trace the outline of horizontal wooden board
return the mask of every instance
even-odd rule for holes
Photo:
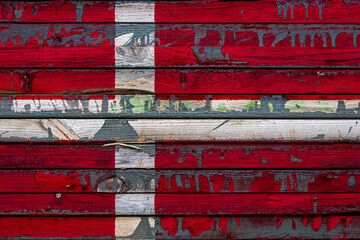
[[[254,216],[220,217],[213,216],[191,217],[105,217],[1,217],[0,222],[3,227],[0,230],[0,237],[14,239],[25,237],[29,239],[56,239],[60,238],[73,239],[113,239],[115,236],[120,239],[195,239],[222,239],[226,238],[237,239],[257,239],[261,238],[274,239],[288,238],[315,239],[332,239],[337,238],[356,239],[359,233],[359,218],[357,215],[351,216],[343,216],[339,215],[329,216],[320,215],[310,216],[283,216]]]
[[[0,145],[0,168],[19,168],[46,169],[69,168],[73,169],[80,168],[132,168],[183,169],[210,169],[214,168],[233,169],[260,168],[269,169],[273,168],[290,169],[306,169],[310,168],[327,169],[360,168],[360,146],[349,144],[336,145],[332,144],[321,145],[307,144],[268,144],[264,145],[260,144],[245,145],[239,144],[209,144],[133,144],[142,150],[121,146],[83,145],[41,145],[24,144],[8,145],[4,144]]]
[[[0,119],[0,142],[47,142],[70,141],[81,141],[85,142],[98,141],[119,141],[125,143],[147,143],[155,141],[160,142],[185,141],[232,141],[251,142],[255,141],[278,142],[297,142],[302,141],[325,142],[357,142],[359,138],[359,132],[358,119],[350,120],[245,120],[219,119],[109,119]]]
[[[170,1],[160,0],[154,1],[148,0],[128,2],[119,1],[96,1],[78,2],[73,0],[64,2],[52,1],[41,1],[40,3],[36,1],[22,2],[17,2],[5,1],[0,5],[1,15],[0,20],[4,22],[111,22],[195,22],[207,23],[209,22],[228,23],[285,23],[359,23],[357,16],[360,12],[357,2],[345,0],[339,1],[332,1],[328,0],[319,2],[308,0],[304,1],[288,0],[242,1],[238,1],[231,3],[218,0],[206,1],[182,1],[176,0]]]
[[[293,69],[155,69],[48,69],[0,69],[0,76],[1,92],[17,94],[25,93],[42,94],[88,94],[125,93],[133,94],[137,91],[173,94],[250,94],[272,95],[313,94],[322,95],[319,99],[330,99],[333,94],[360,94],[360,86],[357,80],[360,76],[359,70]]]
[[[358,25],[320,24],[309,25],[301,24],[257,25],[249,24],[111,24],[10,24],[2,23],[0,27],[2,36],[1,41],[0,63],[3,68],[23,67],[38,68],[56,68],[60,67],[71,68],[81,68],[132,67],[136,68],[147,67],[290,67],[309,67],[313,68],[328,67],[352,67],[357,68],[359,64],[358,36],[360,32]]]
[[[338,95],[327,97],[323,97],[323,95],[275,95],[269,96],[251,95],[155,95],[138,95],[0,95],[0,118],[118,118],[224,118],[225,115],[228,118],[296,118],[356,118],[360,116],[360,95]]]
[[[0,170],[0,193],[38,192],[50,193],[59,192],[95,192],[130,193],[138,192],[175,193],[249,193],[312,192],[359,192],[360,170],[253,170],[142,170],[100,170],[96,169],[84,170],[52,170],[41,169],[37,170]]]
[[[67,1],[57,1],[53,0],[41,1],[5,1],[7,0],[1,2],[0,8],[1,14],[0,22],[5,22],[58,22],[114,22],[115,18],[115,5],[110,1]]]
[[[18,239],[24,237],[28,239],[56,239],[60,238],[73,239],[113,239],[115,236],[120,239],[196,239],[222,239],[226,238],[237,239],[257,239],[261,238],[272,239],[290,238],[313,239],[331,239],[338,238],[357,239],[359,232],[359,218],[357,215],[351,216],[343,216],[339,215],[329,216],[324,215],[306,216],[283,216],[254,216],[220,217],[213,216],[191,217],[105,217],[0,217],[0,223],[2,227],[0,233],[0,238]]]
[[[117,194],[91,193],[77,194],[73,193],[35,194],[26,193],[22,194],[11,194],[8,193],[0,195],[0,215],[24,216],[29,215],[105,215],[124,215],[128,216],[151,215],[250,215],[279,215],[283,214],[287,215],[326,214],[354,214],[359,211],[360,206],[359,193],[281,193],[277,194],[273,193],[265,194],[246,193],[242,194],[182,194],[178,193],[136,194]]]

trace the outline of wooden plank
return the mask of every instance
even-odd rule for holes
[[[154,15],[156,23],[165,22],[182,23],[180,22],[212,23],[285,23],[358,23],[357,15],[360,11],[357,1],[332,1],[326,0],[321,2],[309,0],[302,1],[296,0],[275,0],[253,1],[242,1],[230,2],[218,0],[210,1],[157,1],[153,4],[146,2],[141,3],[117,4],[116,8],[116,21],[125,20],[117,17],[127,12],[128,21],[142,21],[135,16],[142,15]],[[153,19],[147,18],[143,22],[148,22]]]
[[[0,118],[94,118],[209,118],[223,118],[225,113],[227,118],[332,118],[358,118],[360,114],[360,95],[334,95],[327,97],[320,95],[275,95],[271,96],[251,95],[161,95],[144,95],[139,94],[135,95],[0,95]]]
[[[36,68],[48,67],[81,68],[132,67],[136,68],[147,67],[236,67],[323,67],[358,67],[358,41],[359,27],[355,25],[316,24],[312,25],[297,24],[293,25],[283,24],[284,25],[218,24],[155,24],[113,24],[4,24],[0,25],[2,36],[1,41],[0,63],[3,68],[23,67]]]
[[[172,94],[245,94],[249,95],[258,94],[266,95],[321,94],[328,98],[334,94],[360,94],[360,86],[357,80],[360,76],[360,70],[294,69],[155,69],[107,69],[0,69],[1,92],[18,94],[22,93],[45,94],[59,93],[57,94],[92,94],[119,93],[128,90],[130,95],[135,92],[130,90],[139,90],[151,92]]]
[[[151,215],[235,215],[283,215],[334,214],[354,214],[359,211],[360,202],[359,193],[282,193],[278,194],[274,193],[268,194],[249,193],[239,194],[176,194],[172,193],[142,194],[114,194],[94,193],[74,194],[76,193],[32,194],[28,193],[20,194],[11,194],[8,193],[0,195],[0,215],[16,216],[37,215],[65,215],[70,216],[74,215],[78,216],[85,215],[121,215],[128,216]]]
[[[72,141],[93,142],[91,141],[109,142],[118,141],[126,143],[148,143],[153,141],[162,142],[185,141],[230,141],[251,142],[255,141],[276,142],[301,142],[305,141],[320,142],[357,142],[359,138],[359,132],[358,119],[350,120],[287,120],[242,120],[220,119],[111,119],[0,119],[0,142],[45,142]]]
[[[153,193],[254,193],[268,193],[295,192],[299,193],[308,192],[334,192],[353,193],[359,192],[360,188],[358,182],[360,178],[360,170],[253,170],[137,170],[101,170],[97,169],[83,170],[67,170],[69,169],[57,170],[40,169],[36,170],[0,170],[0,193],[41,192],[45,193],[62,192],[98,192],[131,193],[135,192],[142,193],[146,192]]]
[[[0,238],[5,239],[57,239],[61,238],[68,239],[115,239],[115,217],[0,217]],[[125,218],[122,222],[126,222]]]
[[[157,24],[155,35],[158,40],[155,52],[155,66],[178,67],[209,67],[216,66],[233,67],[237,66],[246,67],[335,67],[354,67],[359,65],[356,59],[357,54],[357,44],[358,27],[354,25],[304,25],[300,24],[278,25],[215,24],[179,24],[175,25]]]
[[[121,146],[114,147],[98,145],[43,145],[24,144],[8,145],[0,144],[0,168],[4,169],[11,168],[22,168],[49,169],[66,168],[70,169],[83,168],[146,168],[151,169],[155,167],[159,169],[210,169],[214,168],[233,169],[257,168],[270,169],[274,168],[287,169],[307,169],[311,168],[326,169],[341,169],[360,168],[360,146],[350,144],[342,145],[328,144],[324,145],[308,144],[254,144],[250,145],[236,144],[209,144],[133,144],[142,149],[138,150]]]
[[[243,1],[237,1],[233,3],[218,0],[206,1],[163,1],[147,1],[147,0],[132,2],[114,1],[91,1],[83,2],[71,1],[61,2],[48,0],[39,2],[35,1],[23,2],[18,2],[4,1],[0,6],[2,22],[106,22],[110,23],[115,22],[179,22],[191,22],[210,23],[214,22],[225,23],[336,23],[359,23],[357,16],[360,12],[357,2],[353,1],[322,1],[320,2],[308,0],[304,1],[278,0],[255,1],[251,2]]]
[[[105,2],[99,1],[67,1],[63,2],[52,0],[48,0],[46,1],[2,1],[0,6],[1,16],[0,21],[3,22],[56,22],[71,22],[69,23],[78,22],[114,22],[115,14],[115,5],[110,1]]]
[[[119,239],[162,239],[177,238],[196,239],[221,239],[225,238],[238,239],[257,239],[262,238],[273,239],[290,238],[313,239],[331,239],[338,238],[357,239],[359,232],[359,216],[343,216],[339,215],[331,216],[322,215],[308,216],[283,216],[263,216],[211,217],[207,216],[179,217],[79,217],[0,217],[1,228],[0,233],[0,238],[15,239],[26,237],[29,239],[57,239],[61,237],[68,239],[77,239],[81,238],[92,239],[112,239],[116,236]]]

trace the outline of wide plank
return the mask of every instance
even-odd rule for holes
[[[60,237],[68,239],[112,239],[115,237],[122,239],[167,239],[171,238],[202,239],[222,239],[226,238],[237,239],[257,239],[261,238],[274,239],[290,238],[313,239],[332,239],[336,238],[357,239],[359,234],[359,216],[355,215],[351,216],[341,215],[325,216],[327,215],[302,216],[239,216],[233,217],[201,216],[180,216],[174,217],[168,216],[146,217],[0,217],[0,223],[2,227],[0,230],[0,238],[15,239],[25,237],[32,239],[57,239]]]
[[[79,216],[84,215],[124,215],[128,216],[151,215],[235,215],[282,215],[331,214],[354,214],[358,212],[360,207],[360,193],[275,193],[261,194],[257,193],[231,194],[184,194],[179,193],[135,194],[117,194],[89,193],[79,194],[73,193],[33,194],[29,193],[17,194],[4,193],[0,195],[0,215],[16,216],[37,215],[75,215]]]
[[[0,119],[0,142],[47,142],[70,141],[93,142],[91,141],[110,142],[119,141],[125,143],[150,143],[154,141],[161,142],[186,141],[229,141],[252,142],[257,141],[274,142],[301,142],[305,141],[320,142],[357,142],[360,135],[360,127],[358,119],[350,120],[321,120],[317,119],[303,120],[291,120],[287,119],[281,120],[256,120],[208,119],[88,119]]]
[[[0,69],[1,93],[13,93],[18,95],[22,93],[45,94],[86,94],[125,93],[133,94],[137,91],[171,94],[243,94],[252,95],[256,94],[267,95],[283,95],[302,94],[323,95],[320,99],[329,98],[335,94],[360,94],[360,84],[357,80],[360,76],[360,70],[324,69],[217,69],[158,69],[152,69]]]
[[[244,169],[249,168],[256,169],[260,168],[267,169],[307,169],[311,168],[324,169],[343,169],[360,168],[360,146],[355,144],[259,144],[208,144],[134,144],[139,150],[124,146],[108,146],[84,144],[80,145],[72,144],[59,145],[47,144],[0,144],[0,168],[4,169],[13,168],[52,169],[63,168],[73,169],[82,168],[95,168],[99,169],[108,168],[131,168],[135,169],[142,168],[152,169],[156,167],[158,169],[211,169],[215,168],[230,169]]]
[[[0,217],[0,222],[3,227],[0,230],[0,238],[17,239],[25,236],[31,239],[57,239],[60,237],[68,239],[112,239],[115,237],[122,239],[176,239],[180,238],[193,239],[221,239],[225,238],[238,239],[257,239],[266,237],[268,239],[294,238],[309,239],[332,239],[337,238],[356,239],[359,233],[359,216],[343,216],[339,215],[329,216],[324,215],[306,216],[242,216],[232,217],[202,216],[172,217],[168,216],[148,217]]]
[[[359,66],[358,36],[360,32],[358,25],[328,24],[324,25],[318,24],[309,25],[301,24],[256,25],[252,24],[109,24],[21,24],[2,23],[0,27],[2,36],[1,41],[0,63],[3,68],[25,67],[36,68],[99,68],[116,67],[120,68],[163,67],[301,67],[319,68],[324,67],[345,68],[355,68]]]
[[[360,170],[354,170],[242,170],[158,170],[101,170],[97,169],[81,170],[71,170],[67,169],[57,170],[40,169],[36,170],[0,170],[0,193],[41,192],[46,193],[61,192],[65,193],[70,192],[89,192],[136,193],[146,192],[155,193],[264,193],[297,192],[295,193],[312,192],[334,192],[355,193],[360,191],[360,187],[358,183],[360,180]]]
[[[319,2],[308,0],[304,1],[284,0],[247,1],[226,2],[218,0],[204,1],[184,1],[174,0],[170,1],[160,0],[145,0],[133,2],[121,1],[93,1],[79,2],[74,0],[63,2],[49,0],[40,2],[36,1],[20,2],[3,1],[0,6],[1,16],[0,20],[3,22],[80,22],[104,22],[108,23],[117,22],[175,22],[179,23],[183,22],[220,23],[346,23],[359,23],[357,16],[360,12],[357,2],[345,0],[339,1],[332,1],[328,0]]]

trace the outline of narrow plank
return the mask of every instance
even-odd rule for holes
[[[25,237],[29,239],[57,239],[60,237],[68,239],[112,239],[115,237],[122,239],[167,239],[171,238],[202,239],[222,239],[226,238],[237,239],[257,239],[262,238],[273,239],[290,238],[313,239],[332,239],[336,238],[357,239],[359,232],[359,216],[343,216],[339,215],[331,216],[322,215],[308,216],[278,216],[260,216],[214,217],[205,216],[197,217],[168,217],[85,217],[0,217],[0,222],[3,227],[0,230],[0,238],[17,239]]]
[[[157,94],[148,95],[136,94],[134,95],[0,95],[0,118],[118,118],[199,118],[223,118],[225,113],[227,118],[305,118],[358,118],[360,114],[360,95],[333,95],[329,96],[317,95],[274,95],[270,96],[254,95],[163,95]]]
[[[173,94],[245,94],[280,95],[303,94],[324,94],[329,98],[328,94],[360,94],[360,85],[357,80],[360,76],[360,70],[294,69],[155,69],[108,69],[0,69],[0,77],[1,91],[16,94],[24,93],[43,94],[61,93],[66,94],[103,94],[113,91],[139,90],[151,92]]]
[[[360,31],[357,25],[323,24],[308,25],[300,24],[291,25],[287,24],[271,25],[231,24],[155,24],[110,24],[5,24],[0,25],[1,32],[4,36],[1,40],[0,64],[4,68],[22,67],[37,68],[55,68],[59,67],[70,68],[83,68],[132,67],[136,68],[147,67],[231,67],[310,67],[314,68],[329,67],[358,67],[358,36]]]
[[[242,120],[220,119],[111,119],[0,119],[0,142],[42,142],[75,141],[89,142],[96,141],[120,141],[130,143],[144,143],[155,141],[159,142],[184,141],[233,141],[248,142],[259,141],[272,142],[276,141],[281,142],[297,142],[301,141],[324,142],[357,142],[359,138],[359,132],[358,119],[350,120],[263,120]]]
[[[68,22],[72,23],[77,22],[114,22],[115,18],[115,6],[113,2],[109,1],[105,2],[99,1],[67,1],[63,2],[51,0],[49,1],[24,1],[20,2],[16,1],[2,1],[0,7],[1,15],[0,22],[37,22],[41,23],[52,22]]]
[[[249,170],[138,170],[101,170],[97,169],[83,170],[50,170],[43,169],[39,170],[0,170],[0,193],[16,193],[37,192],[48,193],[61,192],[65,193],[70,192],[78,193],[83,192],[142,193],[146,192],[151,193],[260,193],[312,192],[316,193],[327,192],[332,192],[355,193],[360,191],[360,187],[358,183],[360,176],[360,170]]]
[[[163,194],[159,193],[155,194],[112,194],[96,193],[72,194],[68,193],[46,194],[7,194],[0,194],[0,204],[1,208],[0,215],[18,216],[35,215],[65,215],[70,216],[74,215],[78,216],[85,215],[124,215],[128,216],[151,215],[247,215],[282,215],[333,214],[354,214],[359,211],[360,200],[359,193],[301,193],[291,194],[287,193],[275,194],[276,193],[266,194],[245,193],[243,194],[177,194],[169,193]]]
[[[22,168],[49,169],[66,168],[70,169],[85,168],[134,168],[181,169],[210,169],[215,168],[232,169],[259,168],[270,169],[274,168],[289,169],[307,169],[311,168],[326,169],[360,168],[360,146],[351,144],[340,145],[330,144],[323,145],[305,144],[268,144],[264,145],[260,144],[245,145],[241,144],[209,144],[134,144],[142,149],[138,150],[120,146],[115,147],[98,145],[48,145],[44,144],[34,145],[30,144],[0,145],[0,168]]]

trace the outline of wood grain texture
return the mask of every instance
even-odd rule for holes
[[[223,118],[226,113],[227,118],[339,118],[356,118],[360,116],[360,95],[335,95],[327,97],[320,95],[274,95],[270,96],[252,95],[162,95],[144,95],[138,94],[136,95],[0,95],[0,118],[112,118]]]
[[[333,70],[319,69],[312,70],[298,69],[178,69],[171,69],[117,69],[4,69],[0,69],[0,77],[1,91],[9,90],[8,93],[21,94],[19,93],[50,94],[54,93],[63,94],[105,94],[107,90],[110,93],[122,93],[115,91],[138,90],[169,94],[239,94],[252,95],[256,94],[267,95],[275,95],[309,94],[322,95],[320,99],[329,99],[332,95],[351,94],[360,94],[360,86],[357,80],[360,76],[360,70],[345,70],[337,69]]]
[[[0,195],[0,204],[1,210],[0,215],[18,216],[35,215],[65,215],[70,216],[74,215],[78,216],[85,215],[116,215],[123,216],[156,215],[236,215],[277,215],[336,214],[356,214],[359,210],[360,201],[358,193],[299,193],[295,194],[287,193],[280,193],[258,194],[254,193],[234,194],[182,194],[178,193],[136,194],[117,194],[91,193],[77,194],[73,193],[53,194],[32,194],[28,193],[20,194],[13,194],[8,193]]]
[[[355,144],[343,144],[339,145],[331,144],[320,145],[312,144],[237,144],[208,144],[133,144],[141,148],[140,151],[122,146],[106,147],[99,145],[75,145],[71,144],[61,145],[48,145],[44,144],[34,145],[30,144],[0,145],[0,168],[5,169],[11,168],[50,169],[66,168],[70,169],[85,168],[130,168],[183,169],[212,169],[216,168],[227,169],[244,169],[248,168],[279,169],[343,169],[360,168],[360,147]]]
[[[0,170],[0,193],[40,192],[45,193],[64,192],[62,193],[73,192],[77,193],[84,192],[137,193],[218,193],[279,193],[294,192],[298,193],[309,192],[333,192],[354,193],[359,192],[360,171],[356,170],[262,170],[162,170],[101,170],[97,169],[81,170],[71,170],[65,169],[61,170],[57,170],[37,169],[39,170]]]
[[[324,215],[306,216],[276,216],[265,216],[209,217],[205,216],[199,217],[124,217],[24,217],[1,217],[0,222],[3,227],[0,230],[0,238],[19,238],[26,237],[29,239],[57,239],[60,237],[68,239],[114,239],[114,237],[122,239],[176,239],[180,238],[193,239],[221,239],[225,238],[238,239],[257,239],[266,237],[268,239],[293,238],[310,239],[329,239],[338,238],[357,239],[359,232],[358,228],[359,224],[359,216],[355,215],[351,216],[343,216],[339,215],[329,216]]]
[[[261,141],[272,142],[276,141],[281,142],[297,142],[302,141],[325,142],[357,142],[359,137],[359,132],[358,119],[350,120],[245,120],[219,119],[106,119],[0,119],[0,141],[5,142],[46,142],[69,141],[81,141],[85,142],[100,141],[121,141],[131,143],[139,143],[151,141],[163,142],[176,141],[235,141],[246,142]]]
[[[81,2],[73,1],[61,2],[48,0],[40,2],[35,1],[23,2],[19,2],[3,1],[0,7],[1,13],[1,21],[6,22],[103,22],[109,23],[114,22],[197,22],[206,23],[210,22],[225,23],[301,23],[359,23],[357,16],[360,12],[357,2],[345,0],[341,1],[323,1],[319,2],[310,0],[304,1],[289,0],[243,1],[237,1],[233,3],[215,0],[211,1],[166,1],[162,0],[156,1],[146,0],[133,2],[113,1],[93,1]]]
[[[109,1],[64,1],[64,2],[52,0],[48,0],[46,1],[2,1],[0,7],[1,15],[0,22],[36,22],[40,23],[55,22],[68,22],[72,23],[77,22],[114,22],[115,16],[115,6],[113,2]]]
[[[4,24],[0,25],[2,35],[1,41],[0,63],[3,68],[22,67],[38,68],[47,67],[83,68],[132,67],[138,68],[145,67],[268,67],[310,67],[314,68],[329,67],[358,67],[358,36],[360,31],[357,25],[322,24],[308,25],[300,24],[290,25],[286,24],[272,25],[230,24],[94,24]]]

